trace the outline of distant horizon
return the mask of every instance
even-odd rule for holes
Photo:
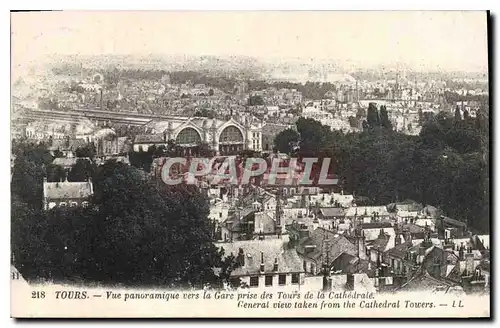
[[[303,57],[259,57],[243,55],[217,55],[203,54],[199,55],[193,54],[164,54],[160,53],[140,54],[122,54],[118,53],[110,54],[63,54],[54,53],[50,54],[45,54],[44,58],[57,57],[76,57],[100,59],[118,57],[132,57],[136,59],[145,59],[149,56],[155,59],[167,60],[174,57],[184,57],[187,59],[191,59],[206,57],[226,59],[233,57],[236,59],[242,58],[255,60],[257,64],[265,65],[270,65],[269,59],[274,59],[280,62],[275,65],[293,65],[298,63],[306,65],[336,64],[338,69],[345,74],[347,70],[342,65],[348,63],[354,66],[354,64],[348,62],[340,62],[334,59],[322,59],[317,61],[311,58]],[[489,68],[487,67],[483,70],[458,70],[460,69],[449,70],[434,68],[424,70],[414,69],[410,67],[405,67],[406,63],[395,63],[393,64],[379,64],[371,66],[357,67],[351,67],[355,72],[362,71],[368,71],[377,70],[383,68],[387,68],[389,72],[403,71],[427,74],[439,73],[448,74],[456,73],[471,74],[488,74]],[[181,63],[175,62],[169,62],[168,64],[174,65]],[[124,65],[130,64],[125,61]],[[47,61],[52,64],[53,62],[49,60]],[[397,69],[398,64],[401,68]]]
[[[244,57],[266,62],[328,62],[361,70],[380,67],[404,66],[409,70],[417,72],[458,72],[485,73],[488,69],[487,11],[271,11],[234,11],[154,12],[128,11],[114,12],[62,11],[58,12],[35,12],[11,13],[12,64],[17,67],[36,62],[50,54],[72,56],[110,56],[201,57]]]

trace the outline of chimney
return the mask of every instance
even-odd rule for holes
[[[354,274],[350,273],[348,273],[347,276],[346,287],[344,288],[348,291],[350,291],[354,290]]]
[[[245,256],[243,248],[239,248],[239,251],[237,257],[237,262],[241,267],[245,266]]]
[[[104,109],[103,104],[103,89],[101,86],[100,91],[100,109],[102,110]]]
[[[265,272],[264,261],[264,254],[265,253],[261,252],[261,261],[260,268],[260,272],[263,273]]]
[[[273,271],[277,272],[278,270],[278,260],[276,257],[275,260],[273,267]]]
[[[395,237],[395,246],[400,245],[401,243],[401,235],[398,233]]]
[[[467,253],[466,255],[465,253],[466,269],[466,275],[469,276],[473,275],[474,271],[474,254],[472,253]]]
[[[464,260],[464,246],[462,242],[459,250],[459,260],[462,261]]]

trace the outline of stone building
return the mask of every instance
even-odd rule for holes
[[[137,136],[133,146],[135,151],[147,151],[152,146],[167,145],[168,141],[173,140],[175,144],[181,146],[185,151],[189,155],[193,149],[203,144],[207,144],[210,149],[215,151],[219,155],[227,155],[236,154],[244,150],[262,151],[262,123],[251,117],[243,117],[240,121],[233,118],[228,120],[212,119],[201,117],[172,117],[170,120],[152,121],[144,126],[144,135]]]

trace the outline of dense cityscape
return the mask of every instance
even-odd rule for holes
[[[210,66],[215,58],[204,58],[207,68],[195,67],[191,70],[161,69],[162,63],[112,66],[115,59],[78,61],[72,58],[13,81],[12,100],[12,265],[28,281],[54,281],[131,286],[158,285],[197,288],[304,288],[312,290],[399,292],[416,290],[462,294],[489,292],[490,259],[489,212],[489,98],[487,74],[441,73],[416,73],[401,67],[345,73],[324,65],[303,68],[259,66],[245,73],[245,59],[217,59],[218,67]],[[315,157],[332,159],[329,171],[339,179],[336,185],[326,186],[279,182],[242,185],[215,183],[208,177],[200,178],[195,185],[166,186],[161,178],[161,168],[167,157],[229,157],[244,161],[255,156],[270,161],[277,158],[287,164],[291,158]]]

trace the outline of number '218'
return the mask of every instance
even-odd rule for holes
[[[31,298],[36,299],[44,299],[45,297],[45,292],[43,291],[33,291],[31,295]]]

